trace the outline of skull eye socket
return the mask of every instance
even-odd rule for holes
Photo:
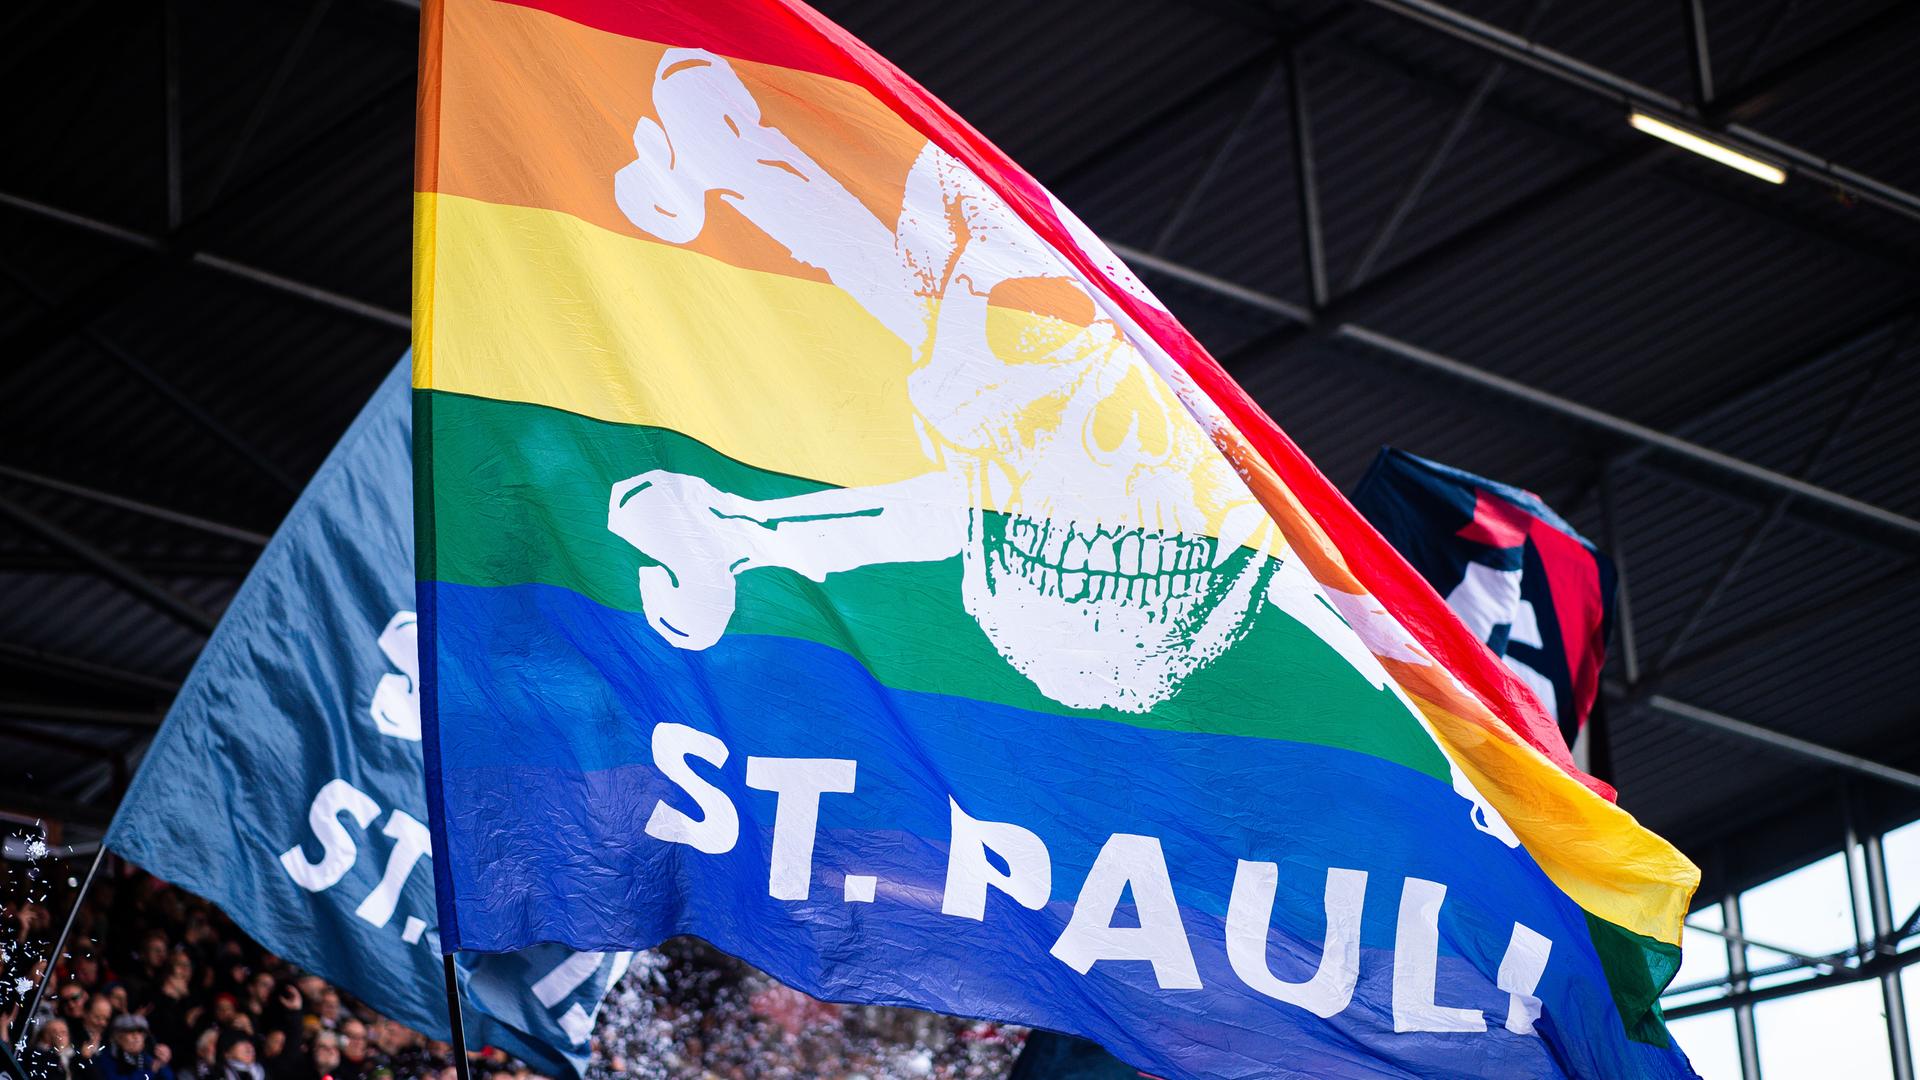
[[[1061,351],[1095,321],[1096,311],[1092,300],[1075,281],[1061,276],[1008,278],[993,287],[988,294],[987,341],[994,354],[1005,363],[1016,364],[1069,362],[1079,357]]]
[[[1087,419],[1086,444],[1092,456],[1106,464],[1155,464],[1168,457],[1173,436],[1168,408],[1161,395],[1158,380],[1150,377],[1140,363],[1128,363],[1126,374],[1109,394],[1100,399]]]

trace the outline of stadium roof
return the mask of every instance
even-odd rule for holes
[[[1916,453],[1920,325],[1920,100],[1910,76],[1920,8],[1909,4],[1630,0],[1599,6],[1524,0],[1281,2],[1249,0],[952,0],[943,4],[832,0],[822,8],[949,102],[1127,252],[1158,292],[1338,484],[1350,488],[1383,442],[1530,488],[1623,557],[1635,664],[1617,647],[1608,670],[1612,769],[1624,805],[1689,851],[1709,874],[1703,900],[1839,846],[1842,784],[1878,824],[1920,814],[1920,791],[1712,726],[1718,716],[1909,772],[1920,767],[1909,652],[1920,637],[1920,453]],[[260,544],[407,341],[416,9],[394,0],[114,5],[43,0],[0,16],[0,82],[12,102],[0,170],[0,431],[0,805],[99,823]],[[1789,168],[1777,187],[1652,140],[1627,126],[1630,106],[1687,123]]]

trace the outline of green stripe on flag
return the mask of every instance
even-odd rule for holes
[[[1260,607],[1237,645],[1187,678],[1179,692],[1147,714],[1071,709],[1047,698],[1001,657],[960,603],[960,559],[939,562],[879,564],[829,576],[823,584],[777,569],[754,569],[737,577],[737,606],[727,632],[796,638],[832,647],[859,659],[881,683],[898,690],[937,693],[1059,715],[1095,716],[1143,727],[1284,739],[1360,751],[1447,780],[1446,760],[1425,731],[1390,692],[1373,688],[1321,639],[1269,604]],[[433,536],[422,536],[420,566],[441,581],[482,587],[538,583],[564,587],[608,608],[642,611],[635,572],[649,560],[607,529],[608,501],[613,484],[653,468],[699,476],[720,490],[757,500],[823,490],[824,484],[749,467],[675,431],[594,420],[549,407],[416,390],[433,401]]]
[[[1658,999],[1678,971],[1682,957],[1678,947],[1641,935],[1586,912],[1590,934],[1629,1039],[1665,1048],[1672,1044]]]

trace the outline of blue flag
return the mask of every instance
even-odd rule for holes
[[[333,982],[391,1018],[441,1040],[449,1037],[433,881],[420,732],[414,601],[409,354],[390,374],[310,483],[242,586],[180,692],[111,826],[105,843],[119,854],[219,905],[264,947]],[[582,1072],[599,1001],[624,972],[631,953],[582,953],[552,945],[504,955],[461,954],[469,1045],[495,1045],[553,1075]]]

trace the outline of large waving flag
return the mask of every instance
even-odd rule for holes
[[[1564,740],[1573,745],[1596,701],[1613,611],[1616,575],[1612,561],[1534,494],[1389,447],[1383,449],[1353,495],[1354,506],[1415,566],[1463,621],[1532,688],[1545,709],[1556,717]]]
[[[107,847],[218,905],[264,947],[331,981],[395,1020],[442,1040],[449,1032],[422,771],[412,570],[409,359],[402,359],[317,473],[241,587],[183,686],[109,827]],[[500,1047],[556,1077],[585,1072],[594,1011],[630,959],[545,946],[512,955],[460,957],[469,1042]]]
[[[1159,1076],[1691,1076],[1656,1013],[1697,871],[1573,770],[1552,718],[1083,224],[962,120],[843,31],[792,0],[428,0],[424,12],[416,253],[415,380],[423,714],[444,945],[493,951],[544,941],[609,950],[694,932],[814,995],[1014,1020],[1091,1038]]]

